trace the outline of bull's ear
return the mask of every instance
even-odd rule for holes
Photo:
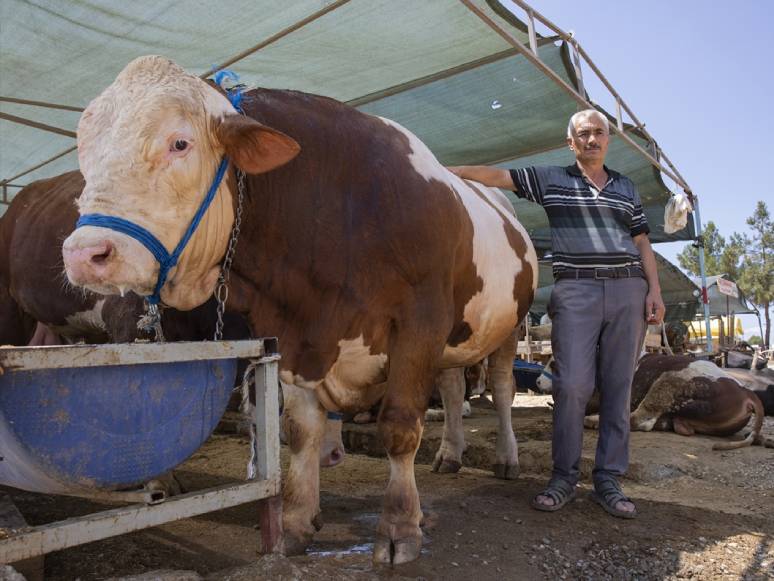
[[[217,125],[216,131],[218,139],[228,155],[240,169],[249,174],[257,174],[267,172],[291,161],[300,151],[300,146],[295,140],[283,133],[261,124],[254,120],[242,115],[226,115]]]

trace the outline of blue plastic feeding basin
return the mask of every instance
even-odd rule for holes
[[[0,382],[0,483],[28,490],[54,493],[85,489],[115,490],[139,485],[168,471],[187,459],[210,436],[224,412],[234,385],[238,357],[260,357],[263,341],[147,344],[20,348],[0,348],[0,365],[4,370]]]
[[[533,390],[537,390],[536,383],[538,378],[544,369],[543,366],[537,363],[531,363],[518,358],[513,362],[513,375],[517,385],[517,389],[522,390],[528,389]]]

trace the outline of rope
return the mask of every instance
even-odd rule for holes
[[[153,293],[146,298],[149,304],[157,306],[160,302],[160,292],[166,281],[170,269],[176,265],[181,255],[215,196],[228,166],[228,159],[225,155],[221,161],[212,183],[207,193],[182,238],[172,253],[168,253],[164,246],[153,234],[143,227],[128,220],[119,217],[102,214],[88,214],[81,216],[76,224],[76,228],[87,226],[101,227],[120,232],[135,239],[151,252],[160,265],[158,277]]]

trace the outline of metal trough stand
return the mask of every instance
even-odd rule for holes
[[[156,344],[141,344],[28,348],[3,348],[0,352],[0,372],[10,373],[14,370],[73,366],[73,356],[78,357],[78,366],[119,364],[161,363],[195,359],[219,359],[236,358],[251,359],[256,365],[254,378],[256,437],[254,441],[254,458],[255,478],[242,483],[220,486],[176,496],[155,504],[137,504],[21,530],[0,541],[0,564],[10,564],[51,552],[251,502],[258,501],[258,519],[260,524],[262,552],[282,552],[283,548],[278,399],[278,355],[276,338],[259,340],[164,344],[163,348]],[[46,350],[45,357],[32,353],[36,349]]]

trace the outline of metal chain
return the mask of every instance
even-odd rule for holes
[[[222,339],[224,326],[223,317],[228,296],[228,286],[230,271],[234,256],[240,232],[242,219],[245,183],[245,174],[241,170],[236,169],[238,192],[238,200],[236,214],[229,241],[221,269],[215,293],[215,297],[217,302],[217,317],[214,340],[219,341]]]
[[[137,323],[137,328],[142,331],[149,333],[153,332],[155,337],[154,342],[165,342],[165,338],[163,332],[161,322],[161,313],[158,304],[149,304],[146,300],[146,314],[141,317]]]

